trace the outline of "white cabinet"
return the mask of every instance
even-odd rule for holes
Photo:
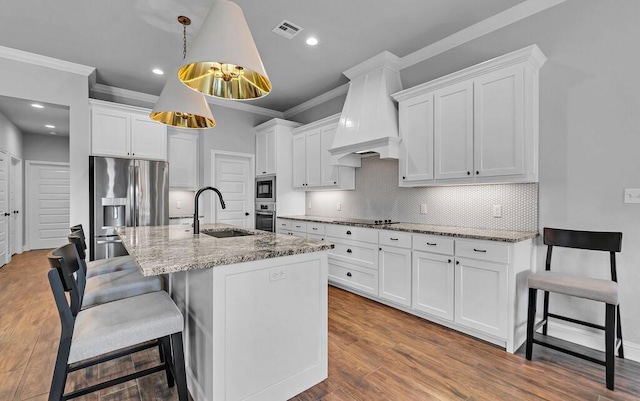
[[[107,102],[91,100],[91,155],[131,158],[167,160],[167,129],[165,125],[154,121],[149,118],[150,110]]]
[[[411,234],[394,231],[379,231],[379,296],[384,299],[409,307],[411,306],[411,290],[412,272],[411,249]]]
[[[183,132],[171,129],[168,135],[169,182],[170,188],[196,190],[199,186],[199,133]]]
[[[256,154],[255,169],[256,176],[276,174],[276,127],[272,127],[256,134]]]
[[[294,190],[292,170],[293,155],[291,131],[302,124],[276,118],[270,120],[255,127],[256,133],[256,176],[267,174],[276,174],[276,188],[275,193],[278,213],[282,215],[305,215],[305,193]]]
[[[538,182],[538,71],[547,59],[536,45],[528,47],[392,95],[399,103],[399,121],[402,144],[399,165],[399,186],[419,186],[474,183],[521,182]]]
[[[335,166],[331,164],[331,155],[328,151],[332,146],[339,118],[339,114],[293,129],[293,161],[292,165],[293,183],[294,188],[306,190],[345,189],[355,189],[355,167]]]

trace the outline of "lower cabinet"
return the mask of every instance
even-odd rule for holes
[[[412,258],[413,271],[412,280],[413,295],[412,300],[413,309],[420,311],[451,321],[454,319],[454,271],[453,256],[442,255],[414,250]]]
[[[380,230],[379,235],[379,297],[410,308],[411,304],[412,263],[411,256],[411,235],[403,232]]]

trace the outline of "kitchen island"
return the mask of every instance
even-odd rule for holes
[[[135,259],[144,275],[166,275],[168,291],[185,317],[185,346],[187,379],[190,393],[196,401],[241,400],[286,400],[327,378],[327,251],[332,244],[260,231],[239,229],[225,224],[207,224],[201,226],[201,234],[193,235],[191,229],[182,226],[130,227],[119,229],[118,233],[129,254]],[[231,235],[230,229],[236,229],[236,234],[249,233],[253,235],[216,238],[205,233],[226,231]]]

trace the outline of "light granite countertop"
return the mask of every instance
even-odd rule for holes
[[[471,228],[447,226],[442,226],[402,222],[398,223],[377,225],[351,221],[347,218],[337,218],[303,215],[305,216],[278,216],[278,218],[322,223],[326,223],[380,229],[415,233],[439,235],[463,238],[498,241],[503,242],[518,242],[534,238],[539,234],[537,232],[521,231],[512,231],[488,229]]]
[[[218,266],[327,250],[332,248],[334,244],[257,230],[243,229],[225,224],[202,224],[200,228],[201,234],[193,235],[191,227],[187,228],[179,225],[132,227],[125,227],[118,229],[118,233],[126,249],[139,265],[143,275],[148,276],[198,269],[206,269]],[[250,232],[255,235],[224,238],[217,238],[201,233],[206,230],[219,231],[233,229]]]

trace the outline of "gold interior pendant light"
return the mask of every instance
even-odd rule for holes
[[[216,123],[210,108],[203,94],[195,91],[182,84],[178,78],[177,71],[174,70],[174,74],[170,74],[164,87],[149,117],[158,122],[171,126],[179,128],[198,129],[210,128],[215,127]],[[186,26],[191,24],[190,18],[183,16],[179,16],[178,20],[183,26],[183,60],[186,56]]]
[[[178,72],[178,76],[184,84],[206,95],[224,99],[239,100],[249,100],[263,97],[271,91],[271,83],[268,77],[241,8],[237,4],[224,0],[217,0],[213,4],[197,36],[193,42],[189,56],[185,60],[183,65]]]

